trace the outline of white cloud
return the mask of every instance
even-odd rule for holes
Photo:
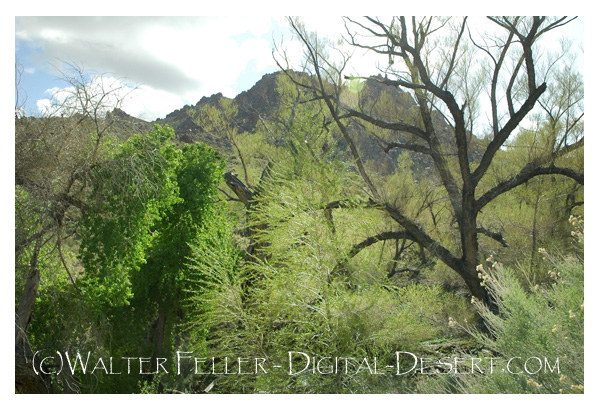
[[[243,56],[243,61],[247,61],[248,63],[252,60],[254,60],[256,64],[256,69],[259,71],[263,70],[273,65],[272,52],[272,47],[271,42],[261,38],[250,38],[243,41],[239,48],[240,55]]]
[[[195,104],[201,97],[220,92],[231,98],[241,91],[235,87],[240,84],[247,86],[259,79],[248,81],[243,77],[246,70],[256,72],[273,71],[277,69],[272,58],[271,30],[275,27],[286,27],[288,23],[281,18],[265,16],[255,17],[228,16],[221,17],[17,17],[15,27],[17,50],[20,42],[31,46],[35,50],[41,50],[39,60],[56,64],[61,60],[75,62],[88,69],[115,74],[140,87],[137,94],[140,101],[128,103],[123,109],[133,115],[143,115],[145,119],[154,119],[186,104]],[[328,37],[334,42],[346,33],[344,22],[340,16],[321,15],[301,18],[308,30],[318,32],[319,38]],[[355,49],[346,73],[366,76],[376,74],[377,63],[384,67],[388,62],[379,56]],[[303,46],[288,33],[284,35],[282,48],[287,51],[293,67],[300,68],[303,55]],[[274,42],[279,42],[281,32],[277,33]],[[34,68],[33,64],[27,63],[28,67]],[[42,71],[38,68],[32,75]]]
[[[240,81],[248,67],[255,73],[278,70],[272,58],[272,23],[284,28],[288,24],[280,18],[266,16],[246,18],[236,16],[206,18],[195,17],[17,17],[15,31],[17,40],[39,47],[43,50],[40,59],[56,64],[61,60],[74,62],[94,71],[111,73],[139,86],[136,94],[139,101],[132,100],[122,108],[130,114],[153,120],[187,104],[195,104],[201,97],[220,92],[229,97],[233,97],[243,90],[235,89],[236,84],[249,84],[259,79]],[[338,39],[344,31],[343,19],[337,16],[302,18],[309,30],[317,30],[320,36]],[[284,37],[284,45],[296,68],[301,60],[304,48],[287,33]],[[360,60],[361,65],[369,64]]]
[[[163,117],[167,114],[181,108],[185,105],[185,101],[181,98],[171,93],[153,89],[147,86],[140,86],[138,89],[133,91],[130,97],[124,101],[121,109],[133,116],[147,121],[151,121]]]
[[[107,110],[118,107],[130,115],[148,121],[152,121],[184,106],[185,103],[183,99],[173,94],[146,86],[140,86],[136,88],[127,85],[116,79],[105,77],[101,79],[95,77],[88,86],[91,89],[99,90],[101,85],[106,90],[111,90],[115,93],[105,102]],[[40,114],[47,115],[58,115],[67,111],[65,106],[68,99],[72,97],[75,91],[74,87],[61,88],[55,87],[45,91],[51,97],[37,100],[36,107]]]
[[[128,105],[149,116],[158,113],[161,117],[169,113],[162,110],[179,108],[187,102],[193,104],[203,96],[221,92],[231,98],[241,91],[234,88],[246,68],[252,62],[255,71],[276,70],[271,54],[271,42],[263,38],[271,29],[271,17],[255,18],[229,17],[208,18],[192,17],[20,17],[16,19],[15,31],[17,42],[25,42],[42,50],[40,60],[60,65],[60,61],[73,62],[93,71],[112,73],[140,86],[139,95],[143,95],[143,102]]]

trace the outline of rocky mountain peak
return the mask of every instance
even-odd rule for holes
[[[387,78],[380,75],[362,81],[351,93],[358,91],[357,100],[352,100],[366,113],[392,122],[400,120],[412,123],[419,115],[417,106],[411,94],[390,84]],[[253,132],[261,118],[269,118],[275,113],[280,103],[280,98],[277,88],[277,79],[284,73],[277,72],[264,75],[251,89],[241,93],[232,99],[238,109],[237,115],[233,120],[240,132]],[[218,106],[220,99],[225,98],[221,92],[209,96],[203,97],[193,106],[187,105],[169,114],[163,119],[158,119],[154,123],[170,125],[175,131],[176,139],[184,143],[203,142],[217,149],[228,157],[231,149],[230,144],[226,139],[206,133],[196,123],[189,114],[190,109],[198,109],[205,106]],[[363,129],[349,126],[354,129],[356,141],[365,161],[374,163],[383,175],[393,171],[397,165],[398,149],[386,154],[373,136],[364,133]],[[447,144],[453,144],[453,135],[451,127],[440,113],[434,112],[433,116],[438,136]],[[431,168],[431,160],[428,156],[418,153],[411,153],[414,164],[423,169]],[[132,122],[132,117],[121,111],[115,111],[114,115]],[[399,133],[391,138],[398,140],[402,140],[413,138]],[[476,140],[471,154],[478,157]],[[339,147],[344,148],[343,141]],[[153,123],[147,123],[148,127]]]

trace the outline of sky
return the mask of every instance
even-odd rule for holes
[[[239,16],[217,17],[35,17],[15,17],[15,59],[21,70],[20,87],[25,98],[25,108],[30,115],[41,112],[48,103],[52,94],[67,84],[59,79],[66,64],[74,64],[88,72],[100,74],[105,78],[121,82],[126,89],[135,87],[135,91],[125,100],[122,109],[131,115],[152,121],[188,104],[195,104],[202,98],[219,92],[230,98],[250,88],[264,75],[278,70],[272,55],[275,44],[282,45],[298,55],[300,48],[293,40],[284,17],[256,16],[249,18]],[[313,17],[305,19],[306,25],[318,30],[324,35],[333,35],[343,30],[342,18]]]
[[[277,70],[271,55],[273,38],[283,36],[287,30],[282,19],[265,16],[249,19],[237,17],[16,17],[15,22],[15,50],[17,62],[23,67],[21,84],[27,95],[27,108],[38,109],[40,100],[49,98],[53,89],[65,86],[58,80],[59,74],[56,69],[63,67],[64,62],[74,63],[87,70],[123,81],[125,85],[138,88],[122,108],[128,113],[149,120],[154,120],[188,104],[195,104],[201,97],[221,92],[230,98],[249,88],[265,74]]]
[[[25,108],[30,115],[40,112],[48,105],[52,93],[67,85],[58,78],[66,63],[72,63],[87,71],[121,82],[125,90],[135,87],[135,91],[123,102],[122,109],[131,115],[150,121],[163,117],[187,104],[195,105],[202,97],[220,92],[231,98],[253,86],[263,75],[278,70],[272,54],[275,43],[299,54],[300,46],[294,42],[284,17],[231,15],[224,17],[110,17],[86,16],[15,17],[15,57],[22,70],[20,85],[26,97]],[[306,26],[317,31],[320,35],[338,38],[345,30],[340,16],[303,17]],[[583,23],[581,19],[567,29],[572,35],[582,37]],[[375,55],[368,58],[361,57],[352,61],[373,68],[377,65]],[[372,68],[368,74],[377,74]]]
[[[220,92],[231,98],[253,86],[263,75],[278,70],[272,55],[274,44],[281,44],[299,58],[300,46],[293,40],[284,17],[231,15],[224,17],[167,17],[155,16],[145,17],[53,16],[45,17],[15,16],[15,57],[22,70],[20,85],[27,114],[39,113],[47,106],[52,93],[67,85],[58,78],[66,63],[72,63],[85,70],[122,83],[125,90],[136,88],[124,102],[121,108],[129,114],[150,121],[163,117],[187,104],[194,105],[203,97]],[[303,17],[306,26],[317,31],[319,35],[337,38],[344,32],[343,20],[338,16]],[[354,62],[370,69],[370,74],[375,74],[376,58],[360,56]],[[583,19],[579,19],[567,29],[573,36],[583,38]]]

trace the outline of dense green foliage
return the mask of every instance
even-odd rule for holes
[[[206,339],[194,337],[195,352],[220,358],[255,357],[267,358],[270,363],[278,364],[287,363],[289,351],[299,351],[318,357],[353,357],[355,362],[367,357],[388,361],[396,350],[417,350],[421,341],[465,335],[447,328],[447,317],[452,316],[475,322],[465,300],[442,290],[439,286],[414,284],[404,288],[396,288],[387,278],[376,274],[381,261],[368,255],[348,273],[339,274],[337,265],[353,242],[357,230],[367,221],[369,212],[358,207],[343,215],[335,215],[335,223],[327,222],[322,206],[325,198],[332,198],[345,188],[351,191],[351,173],[345,171],[342,163],[335,161],[325,162],[311,156],[309,147],[304,141],[290,133],[288,142],[298,148],[272,168],[268,179],[262,185],[255,207],[250,213],[250,225],[257,230],[258,250],[253,258],[244,262],[230,245],[222,244],[218,255],[212,250],[196,249],[194,264],[198,273],[210,273],[206,280],[211,286],[209,292],[201,291],[194,300],[198,309],[204,308],[195,325],[196,330],[203,326],[207,329]],[[254,375],[233,375],[220,378],[214,388],[214,392],[389,392],[399,392],[407,382],[393,377],[372,376],[367,373],[330,375],[306,374],[291,376],[275,372]],[[347,225],[351,219],[357,223]]]
[[[177,149],[172,141],[173,129],[156,127],[146,135],[136,135],[123,142],[109,142],[102,149],[103,158],[93,169],[88,177],[91,185],[75,234],[62,248],[60,256],[50,247],[42,247],[41,283],[37,300],[37,309],[29,334],[29,340],[38,347],[85,352],[93,351],[95,355],[126,356],[133,352],[150,356],[170,355],[178,332],[177,325],[183,323],[188,275],[187,259],[191,254],[191,243],[215,241],[214,237],[231,235],[224,229],[217,230],[226,214],[217,199],[217,187],[224,171],[224,164],[217,152],[208,146],[198,144]],[[82,391],[132,392],[139,384],[139,379],[130,377],[98,378],[79,374]],[[23,225],[21,229],[35,234],[35,221],[24,220],[32,206],[25,191],[17,189],[17,214]],[[71,268],[77,270],[72,283],[60,265],[60,258],[69,260]],[[19,256],[28,257],[27,248]]]
[[[386,229],[374,210],[368,209],[346,159],[334,148],[336,141],[331,131],[317,128],[311,120],[318,108],[316,104],[299,106],[285,126],[285,140],[279,146],[268,146],[269,132],[277,129],[277,123],[265,124],[243,147],[250,179],[260,181],[251,210],[236,209],[245,234],[251,233],[253,256],[244,251],[248,241],[234,234],[237,219],[225,208],[218,191],[225,165],[213,149],[199,144],[175,148],[172,129],[155,127],[150,133],[107,145],[103,160],[89,177],[93,188],[85,202],[95,211],[82,214],[77,236],[63,250],[72,267],[77,269],[75,290],[61,266],[60,257],[44,247],[43,279],[29,336],[33,345],[113,357],[176,358],[176,351],[191,352],[197,357],[224,359],[264,357],[271,364],[287,364],[289,351],[307,353],[314,359],[331,357],[350,358],[350,373],[306,372],[295,375],[272,371],[245,375],[177,375],[176,361],[169,361],[158,376],[75,374],[76,381],[59,381],[55,389],[68,391],[66,383],[86,392],[199,392],[214,382],[211,392],[331,393],[438,392],[577,392],[583,383],[582,358],[577,348],[582,342],[582,281],[582,264],[576,260],[551,261],[543,254],[532,265],[529,242],[513,231],[508,240],[520,246],[504,250],[489,242],[489,251],[497,259],[524,265],[523,275],[514,274],[519,268],[484,269],[504,315],[497,317],[479,302],[471,305],[456,277],[438,265],[426,265],[419,275],[387,275],[399,262],[418,265],[418,248],[395,261],[396,241],[379,241],[356,252],[353,247],[365,238],[363,233]],[[471,356],[484,357],[490,352],[501,358],[559,357],[561,374],[525,375],[498,374],[423,378],[416,373],[372,375],[373,358],[380,364],[397,364],[396,352],[409,352],[419,357],[464,355],[463,346]],[[539,206],[537,183],[520,188],[502,199],[485,219],[525,227],[537,212],[537,245],[575,252],[566,236],[555,236],[556,223],[568,230],[569,222],[551,217]],[[406,201],[405,210],[418,210],[420,195],[436,196],[434,184],[417,180],[410,156],[403,155],[398,158],[398,174],[383,177]],[[33,211],[26,191],[16,188],[17,215],[23,226],[40,224],[27,218]],[[279,91],[282,95],[281,116],[288,116],[292,105],[290,84],[282,80]],[[341,206],[328,213],[324,206],[337,197],[346,199]],[[457,340],[457,351],[449,352],[434,348]],[[272,161],[262,179],[257,171],[265,165],[264,154]],[[490,327],[491,335],[478,331],[482,320]],[[405,358],[398,363],[407,371],[413,364]],[[553,182],[554,197],[562,191]],[[506,208],[520,212],[503,213]]]

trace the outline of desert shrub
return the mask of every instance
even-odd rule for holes
[[[391,373],[375,375],[373,360],[377,359],[379,373],[383,364],[394,364],[396,351],[419,352],[421,342],[433,339],[464,337],[463,330],[449,326],[449,318],[456,318],[468,323],[474,322],[474,313],[467,301],[436,286],[415,284],[405,287],[393,287],[383,282],[364,282],[350,287],[343,278],[331,276],[337,261],[328,255],[331,247],[318,235],[311,235],[296,241],[296,245],[284,237],[289,233],[273,232],[280,240],[265,248],[264,254],[277,250],[269,260],[243,260],[229,238],[222,244],[194,249],[193,266],[198,274],[198,284],[191,300],[197,308],[191,328],[195,334],[187,346],[196,356],[224,358],[265,358],[268,365],[281,364],[281,369],[266,368],[267,372],[218,376],[212,392],[333,393],[405,392],[412,381],[410,376],[396,376]],[[307,226],[312,234],[318,232],[320,217],[313,218],[305,212],[304,219],[293,221],[302,233]],[[327,372],[334,358],[350,358],[348,370],[340,368],[335,372]],[[310,359],[310,365],[305,372],[299,372],[307,361],[303,354],[295,354],[293,373],[289,372],[290,352],[306,354]],[[200,376],[201,380],[196,386],[207,386],[216,378]],[[323,368],[314,372],[313,363],[322,359]]]
[[[468,329],[477,341],[490,351],[489,356],[496,357],[495,364],[502,364],[491,373],[487,367],[485,374],[471,373],[460,375],[447,373],[439,377],[423,380],[419,387],[420,392],[497,393],[580,393],[584,391],[584,286],[584,269],[582,259],[569,256],[554,258],[548,255],[545,250],[541,250],[547,262],[555,267],[548,273],[554,280],[549,284],[534,284],[530,287],[524,287],[514,271],[497,263],[493,268],[482,270],[479,276],[499,303],[499,316],[493,313],[479,301],[473,301],[475,307],[486,323],[489,333]],[[513,358],[510,368],[505,366]]]

